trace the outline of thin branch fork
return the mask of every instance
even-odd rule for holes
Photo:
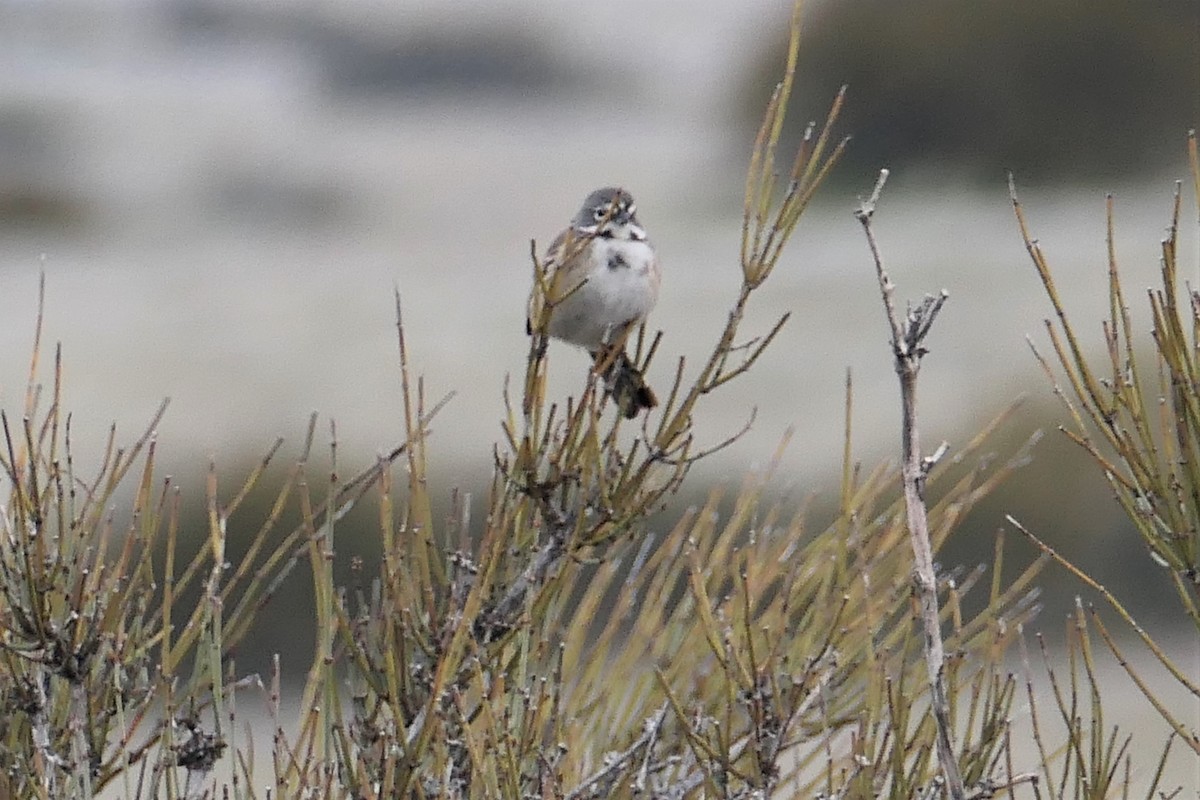
[[[645,721],[642,735],[625,750],[614,754],[608,759],[605,765],[592,775],[584,779],[580,785],[565,795],[568,800],[580,800],[584,798],[596,796],[596,792],[609,784],[632,764],[633,760],[641,755],[642,764],[634,781],[634,788],[639,791],[645,791],[653,747],[660,734],[661,728],[667,716],[668,704],[663,704],[654,715]]]
[[[966,792],[956,759],[943,669],[945,657],[939,621],[939,605],[924,493],[925,478],[936,462],[948,449],[944,444],[929,457],[922,459],[916,412],[916,389],[921,357],[926,353],[923,342],[949,295],[944,289],[936,296],[927,296],[915,308],[909,305],[902,320],[897,310],[894,297],[895,289],[886,269],[870,222],[888,175],[887,169],[881,171],[871,196],[860,204],[855,215],[863,227],[874,262],[882,299],[891,331],[895,368],[900,381],[902,405],[902,475],[910,539],[914,554],[914,585],[919,598],[925,636],[924,649],[931,694],[931,704],[937,727],[937,749],[948,795],[953,800],[964,800]]]

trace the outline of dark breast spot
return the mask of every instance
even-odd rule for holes
[[[614,270],[628,268],[629,264],[621,254],[617,253],[611,253],[608,258],[607,265],[610,270]]]

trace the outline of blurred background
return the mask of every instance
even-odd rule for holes
[[[696,359],[711,348],[737,287],[743,171],[765,99],[780,72],[791,4],[785,0],[555,2],[551,0],[293,0],[0,0],[0,405],[15,415],[23,399],[41,270],[48,278],[46,337],[63,342],[78,464],[98,453],[113,419],[129,441],[165,395],[173,401],[159,433],[160,456],[196,504],[203,500],[202,470],[214,455],[230,487],[278,435],[299,446],[311,410],[337,420],[343,464],[363,464],[402,436],[392,290],[401,292],[410,353],[432,398],[459,391],[433,427],[432,466],[446,483],[479,490],[490,468],[505,375],[523,367],[530,239],[544,247],[592,188],[615,183],[632,191],[665,267],[663,295],[651,323],[666,332],[653,380],[663,386],[678,355]],[[1030,399],[995,444],[1001,454],[1063,418],[1024,338],[1046,343],[1041,320],[1050,311],[1013,221],[1004,175],[1011,168],[1071,310],[1098,347],[1105,296],[1104,192],[1116,193],[1117,250],[1140,323],[1147,321],[1137,290],[1156,281],[1158,245],[1169,219],[1173,181],[1186,176],[1185,132],[1200,119],[1200,4],[1192,0],[904,0],[810,1],[790,137],[825,113],[839,84],[850,84],[842,133],[854,135],[845,163],[819,197],[743,329],[761,334],[786,310],[794,317],[754,372],[714,397],[696,420],[701,440],[722,441],[758,409],[752,432],[695,473],[695,490],[765,462],[789,425],[797,430],[778,479],[780,489],[833,502],[840,463],[845,370],[855,374],[855,455],[869,465],[898,453],[898,396],[873,269],[853,208],[883,165],[894,171],[876,219],[878,237],[902,299],[946,288],[951,298],[932,335],[921,383],[925,444],[959,443],[1024,392]],[[1013,513],[1116,589],[1152,627],[1177,607],[1088,460],[1053,432],[1036,448],[1034,462],[980,510],[943,560],[970,563],[987,558],[1004,513]],[[552,351],[553,392],[563,397],[581,388],[587,357],[560,346]],[[1077,587],[1055,575],[1044,626],[1055,632]],[[1181,254],[1200,273],[1195,200],[1186,196]],[[275,650],[296,639],[283,630],[260,643]]]

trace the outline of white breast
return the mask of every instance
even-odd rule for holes
[[[594,349],[618,336],[626,325],[642,323],[653,307],[658,295],[659,277],[653,249],[645,240],[596,238],[592,243],[586,283],[562,302],[555,310],[549,326],[549,334],[589,349]]]

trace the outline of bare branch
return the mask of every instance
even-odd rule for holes
[[[577,787],[565,795],[566,800],[577,800],[584,798],[606,796],[611,784],[622,771],[629,767],[638,755],[644,753],[637,780],[639,784],[643,784],[648,770],[649,756],[668,711],[668,704],[664,703],[653,717],[647,719],[643,733],[635,742],[623,751],[609,756],[604,766],[587,778]]]
[[[873,215],[888,174],[888,170],[882,170],[869,200],[861,202],[855,215],[863,227],[874,262],[882,299],[891,330],[895,369],[900,381],[902,408],[902,474],[909,532],[914,555],[914,587],[919,598],[925,635],[924,648],[933,712],[937,725],[937,749],[946,789],[952,800],[964,800],[966,793],[955,755],[950,713],[944,675],[945,658],[939,618],[939,605],[924,493],[925,478],[933,465],[949,448],[943,444],[930,458],[921,458],[916,409],[916,390],[921,357],[926,353],[922,343],[949,295],[943,290],[936,296],[926,296],[915,309],[910,305],[903,321],[898,316],[894,300],[894,285],[886,272],[871,224]]]

